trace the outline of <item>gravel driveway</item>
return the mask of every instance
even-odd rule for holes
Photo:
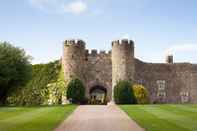
[[[111,106],[93,105],[86,105],[84,106],[79,106],[61,125],[54,130],[57,131],[143,131],[145,130],[140,127],[132,120],[120,109],[116,106],[115,105]]]

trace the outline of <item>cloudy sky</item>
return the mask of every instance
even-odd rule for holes
[[[62,51],[62,44],[65,39],[76,38],[80,38],[86,41],[87,45],[87,48],[92,49],[107,50],[111,49],[111,41],[115,39],[128,38],[135,40],[135,55],[144,61],[149,62],[164,62],[166,54],[173,54],[176,62],[190,62],[197,63],[197,0],[0,0],[0,41],[8,41],[15,45],[25,49],[33,58],[33,63],[45,63],[61,57]]]

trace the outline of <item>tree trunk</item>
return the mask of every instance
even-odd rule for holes
[[[6,89],[2,89],[2,91],[0,91],[0,106],[3,105],[7,104],[6,103],[7,95],[8,91]]]

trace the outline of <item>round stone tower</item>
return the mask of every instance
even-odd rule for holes
[[[112,42],[112,102],[114,99],[113,91],[115,84],[116,86],[117,81],[122,80],[133,80],[134,76],[135,67],[134,54],[134,42],[131,40],[124,39],[122,40],[117,40]]]
[[[81,40],[66,40],[64,43],[62,63],[63,65],[64,74],[65,78],[65,81],[68,81],[73,78],[78,78],[83,81],[84,67],[85,63],[84,65],[86,55],[84,54],[86,53],[85,48],[85,42]]]

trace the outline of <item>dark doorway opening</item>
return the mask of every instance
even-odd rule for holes
[[[106,88],[105,88],[102,86],[96,85],[98,86],[94,86],[91,88],[89,94],[90,92],[90,104],[101,105],[103,104],[107,104],[106,99],[107,92]]]

